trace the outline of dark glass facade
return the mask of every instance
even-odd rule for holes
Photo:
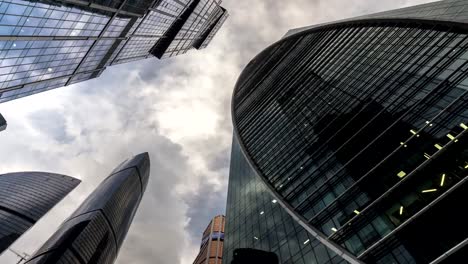
[[[228,16],[217,0],[143,0],[139,1],[109,0],[62,0],[58,1],[36,0],[0,0],[0,103],[55,88],[64,86],[98,77],[108,66],[157,56],[158,58],[169,57],[184,53],[193,48],[203,48],[207,45],[198,46],[198,42],[211,40],[211,33],[215,33],[225,20],[219,18],[219,10],[223,10],[223,17]],[[213,27],[213,21],[218,22]]]
[[[286,37],[268,48],[251,61],[240,77],[234,92],[232,110],[235,133],[242,151],[262,182],[286,212],[323,244],[352,263],[447,263],[446,252],[451,252],[454,257],[466,252],[467,216],[459,212],[467,198],[468,178],[468,26],[468,2],[459,0],[450,0],[377,14],[291,31]],[[233,201],[228,200],[226,241],[238,235],[230,226],[238,226],[230,214]],[[230,182],[230,192],[241,192],[235,186]],[[228,253],[234,248],[230,245],[225,247]]]
[[[269,192],[268,188],[260,179],[247,160],[236,138],[234,138],[232,147],[226,220],[223,260],[223,264],[230,264],[233,260],[233,254],[236,249],[243,248],[251,248],[274,253],[279,257],[279,263],[296,263],[300,264],[319,263],[328,263],[343,264],[347,262],[321,243],[292,217],[284,209],[277,198]]]
[[[159,58],[165,58],[183,54],[194,48],[200,49],[205,47],[208,45],[202,45],[198,43],[209,43],[212,39],[211,34],[216,34],[218,29],[223,25],[228,16],[228,14],[226,10],[220,6],[222,0],[191,0],[193,1],[184,0],[187,1],[187,6],[175,22],[170,26],[165,35],[164,38],[160,38],[156,44],[151,50],[151,54]]]
[[[0,131],[2,131],[6,129],[7,127],[7,123],[4,117],[2,117],[4,116],[0,114]]]
[[[62,175],[40,172],[21,172],[19,173],[12,173],[0,175],[0,253],[7,249],[11,244],[31,227],[43,216],[78,185],[80,181],[70,177]]]
[[[89,263],[102,264],[113,263],[125,238],[147,185],[149,179],[150,165],[148,153],[144,153],[136,156],[124,162],[115,169],[67,220],[63,223],[59,229],[27,262],[38,264],[59,263],[76,264]]]

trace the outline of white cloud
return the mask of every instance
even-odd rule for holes
[[[119,257],[118,263],[178,263],[189,264],[194,260],[201,234],[210,217],[222,213],[225,203],[229,153],[231,140],[230,99],[235,82],[243,67],[259,52],[282,37],[288,29],[428,1],[362,0],[300,0],[288,1],[266,0],[240,0],[223,2],[232,15],[211,45],[205,50],[162,61],[152,59],[108,68],[101,78],[70,87],[63,88],[0,105],[0,111],[9,121],[9,128],[0,134],[0,172],[30,170],[51,171],[81,178],[84,183],[14,245],[15,249],[31,253],[50,236],[57,227],[116,165],[131,155],[146,151],[150,152],[152,164],[151,182]],[[0,263],[14,263],[15,259],[11,253],[5,253],[0,258]]]

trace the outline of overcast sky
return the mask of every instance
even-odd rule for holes
[[[225,0],[224,4],[231,16],[208,48],[162,61],[152,59],[111,67],[98,79],[1,104],[0,111],[8,121],[8,129],[0,134],[0,173],[34,170],[60,173],[81,179],[83,183],[13,245],[14,249],[32,254],[74,210],[80,203],[120,162],[133,155],[148,151],[151,157],[151,179],[140,207],[117,261],[120,264],[175,264],[191,264],[197,254],[202,233],[212,216],[224,213],[226,199],[231,138],[230,98],[235,81],[243,68],[257,53],[282,37],[288,29],[431,1],[424,0]],[[0,263],[17,263],[14,255],[8,252],[0,256]]]

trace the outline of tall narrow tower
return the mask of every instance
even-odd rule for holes
[[[52,264],[59,263],[80,264],[84,263],[93,264],[110,264],[114,262],[122,245],[147,185],[149,180],[150,164],[148,153],[144,153],[136,156],[124,162],[115,169],[67,220],[63,223],[59,229],[26,263],[43,264]]]

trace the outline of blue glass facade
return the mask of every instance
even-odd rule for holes
[[[183,54],[194,48],[200,49],[205,47],[198,44],[200,42],[210,42],[212,38],[210,34],[216,34],[217,30],[223,25],[228,16],[227,11],[220,6],[221,0],[195,0],[191,1],[185,0],[188,4],[179,17],[179,19],[173,23],[166,33],[164,38],[160,39],[152,49],[150,53],[159,58],[165,58]]]
[[[186,25],[176,32],[177,38],[168,39],[168,33],[180,20],[185,11],[198,0],[188,1],[163,0],[129,1],[79,1],[63,0],[59,1],[4,0],[0,2],[0,103],[44,91],[98,77],[108,66],[151,57],[151,52],[161,39],[170,42],[171,48],[167,50],[158,50],[161,54],[160,58],[173,56],[189,51],[195,39],[200,39],[207,28],[212,28],[209,23],[213,13],[221,8],[216,0],[204,0],[197,6],[210,7],[190,12]],[[182,41],[184,45],[178,45]]]
[[[223,264],[231,264],[234,250],[240,248],[251,248],[276,253],[281,263],[296,263],[300,264],[319,263],[348,263],[321,243],[286,212],[259,177],[249,163],[243,153],[236,138],[234,138],[231,155],[228,198],[227,204],[223,259]]]
[[[7,249],[13,242],[23,234],[53,207],[78,185],[81,181],[67,176],[40,172],[22,172],[18,173],[12,173],[0,175],[0,253]]]
[[[352,263],[454,263],[444,257],[448,251],[454,256],[466,255],[467,217],[459,212],[467,198],[468,178],[468,5],[466,1],[450,0],[376,14],[290,31],[285,38],[271,46],[254,58],[241,75],[234,91],[232,109],[236,137],[243,153],[262,182],[288,214],[322,244]],[[238,226],[229,214],[232,199],[228,202],[227,225],[226,241],[243,230],[232,231],[229,226]],[[230,192],[240,193],[243,189],[233,189],[230,182]],[[238,245],[229,245],[226,250],[232,250]],[[243,217],[255,217],[242,212]],[[456,231],[449,231],[455,225]],[[245,195],[240,200],[248,199]]]
[[[56,233],[29,259],[26,263],[67,263],[71,264],[94,263],[113,263],[116,259],[138,207],[149,180],[150,164],[148,153],[144,153],[136,156],[124,162],[113,171],[68,219],[64,222]]]

